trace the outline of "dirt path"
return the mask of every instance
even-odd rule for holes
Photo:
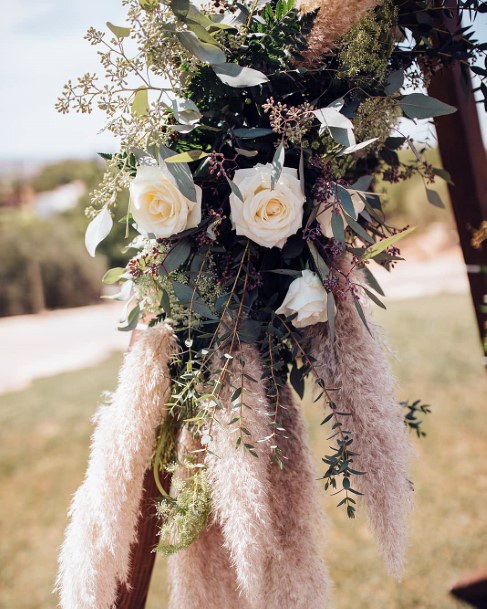
[[[0,393],[20,389],[28,385],[34,379],[90,366],[104,359],[113,351],[125,350],[128,345],[129,335],[116,329],[121,303],[111,303],[74,309],[54,311],[38,315],[20,316],[0,319]],[[416,242],[412,242],[401,251],[407,261],[399,263],[391,274],[374,263],[371,268],[386,294],[385,302],[445,293],[467,293],[468,283],[460,247],[449,244],[442,249],[437,241],[441,236],[431,232]]]
[[[61,372],[83,368],[104,360],[111,352],[123,350],[128,346],[129,334],[117,331],[117,323],[120,304],[107,304],[47,312],[42,314],[9,317],[0,319],[0,393],[17,390],[29,385],[33,379],[57,374]]]

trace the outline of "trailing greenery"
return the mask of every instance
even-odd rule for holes
[[[122,284],[118,299],[128,301],[121,329],[130,332],[142,318],[152,324],[171,319],[182,349],[173,366],[174,390],[169,407],[171,427],[161,432],[153,466],[158,481],[175,458],[167,450],[167,432],[174,442],[183,428],[200,444],[203,466],[217,411],[223,409],[222,393],[231,381],[236,448],[255,455],[255,443],[263,439],[249,437],[243,422],[245,383],[265,382],[271,407],[273,437],[286,431],[279,423],[281,389],[288,381],[301,396],[306,377],[312,376],[328,408],[324,421],[332,423],[332,453],[324,455],[324,486],[345,493],[341,504],[354,517],[354,476],[368,475],[353,469],[353,438],[336,407],[332,393],[309,357],[301,328],[325,320],[333,338],[336,303],[349,298],[369,331],[363,304],[369,300],[382,308],[382,290],[371,270],[376,263],[390,270],[401,258],[398,243],[413,228],[391,226],[375,187],[379,180],[396,183],[419,175],[431,205],[443,207],[439,194],[429,186],[438,178],[449,180],[447,173],[431,165],[409,136],[398,130],[398,119],[429,119],[454,112],[454,108],[421,92],[431,73],[459,60],[464,67],[486,51],[466,30],[443,31],[439,18],[449,11],[428,1],[381,3],[338,40],[334,49],[310,64],[305,54],[317,13],[301,15],[290,0],[219,2],[200,10],[185,0],[146,2],[126,0],[128,27],[109,25],[110,35],[90,27],[86,38],[100,50],[105,82],[90,73],[66,85],[57,110],[90,112],[95,104],[107,114],[107,128],[120,139],[120,152],[106,156],[106,171],[88,209],[87,245],[92,254],[112,230],[114,209],[128,188],[131,192],[131,204],[118,213],[128,234],[133,231],[126,243],[131,261],[107,272],[105,282]],[[207,518],[207,482],[202,467],[177,484],[178,496],[164,499],[161,509],[168,518],[163,532],[165,553],[190,543]],[[301,311],[285,308],[294,282],[310,274],[317,280],[321,306],[302,324]],[[251,379],[236,354],[244,343],[257,345],[264,367],[264,379]],[[427,414],[427,406],[405,404],[407,424],[422,436],[419,413]],[[285,234],[271,240],[266,227],[277,218],[276,231],[287,222]],[[485,3],[460,2],[460,9],[484,11]],[[351,272],[344,272],[339,261],[345,254],[351,261]],[[274,441],[274,461],[283,468],[284,461]],[[404,82],[420,90],[405,94]],[[136,55],[128,53],[127,39],[136,47]],[[407,147],[414,153],[412,159],[399,152]],[[265,206],[256,207],[266,195]],[[475,71],[483,79],[484,69]]]

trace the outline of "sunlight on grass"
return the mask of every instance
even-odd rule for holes
[[[448,586],[458,574],[487,565],[486,530],[483,502],[487,486],[483,454],[486,438],[485,396],[487,387],[471,307],[466,296],[443,296],[419,300],[393,303],[378,318],[388,326],[392,347],[399,355],[394,364],[399,381],[399,398],[404,399],[420,398],[432,405],[433,411],[426,423],[427,438],[416,443],[418,456],[414,469],[416,509],[412,521],[408,569],[402,583],[395,583],[388,576],[379,558],[362,514],[354,521],[349,521],[343,512],[335,508],[336,498],[323,495],[323,503],[330,520],[323,548],[335,583],[333,607],[344,609],[363,607],[374,609],[450,609],[459,606],[447,597]],[[51,592],[56,570],[56,555],[66,521],[65,513],[72,494],[81,481],[86,462],[91,426],[90,420],[101,392],[114,387],[120,356],[115,356],[95,368],[38,381],[25,391],[0,396],[0,481],[3,493],[0,508],[0,609],[49,609],[57,604]],[[307,401],[305,408],[310,425],[310,436],[317,463],[327,448],[325,430],[319,426],[323,409]],[[147,609],[164,609],[166,594],[164,559],[158,559]]]

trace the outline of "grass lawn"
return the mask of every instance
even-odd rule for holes
[[[332,606],[338,609],[452,609],[460,605],[448,599],[447,588],[459,574],[487,565],[485,502],[487,482],[485,459],[487,428],[486,404],[487,386],[470,303],[466,296],[443,296],[425,299],[391,303],[388,312],[381,312],[379,320],[388,325],[393,349],[399,354],[394,366],[399,378],[399,398],[421,398],[432,405],[433,412],[426,424],[427,438],[416,443],[418,456],[414,468],[416,508],[411,524],[410,547],[407,572],[402,583],[392,582],[379,559],[362,513],[355,521],[349,521],[343,513],[334,507],[335,498],[323,495],[323,503],[330,520],[323,547],[335,584]],[[88,449],[92,415],[101,391],[113,388],[120,359],[118,354],[95,368],[37,381],[27,390],[0,396],[0,481],[2,492],[0,507],[0,609],[47,609],[56,607],[56,599],[51,593],[56,570],[56,556],[66,521],[65,514],[71,495],[82,479]],[[317,462],[326,448],[325,432],[318,424],[322,417],[319,406],[307,404],[305,408],[310,424],[310,435]],[[166,609],[164,560],[159,559],[156,568],[147,609]]]

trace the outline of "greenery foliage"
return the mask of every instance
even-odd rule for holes
[[[135,219],[135,201],[121,212],[127,224],[142,233],[129,244],[135,253],[127,265],[111,271],[106,280],[123,284],[117,298],[129,301],[122,330],[132,330],[142,316],[151,324],[171,318],[180,341],[181,354],[173,369],[175,388],[169,409],[177,430],[184,426],[201,442],[204,460],[223,389],[232,377],[232,402],[236,402],[236,449],[251,451],[258,438],[247,438],[242,421],[242,384],[263,380],[247,378],[244,364],[234,355],[242,343],[256,344],[264,365],[264,381],[275,412],[273,436],[286,431],[277,425],[281,389],[288,380],[301,395],[306,377],[312,374],[320,395],[328,405],[334,440],[333,454],[325,456],[325,486],[335,488],[339,477],[348,515],[354,517],[353,476],[367,474],[353,470],[353,439],[339,421],[332,395],[310,359],[296,316],[278,313],[294,280],[310,269],[318,278],[326,300],[329,332],[333,335],[336,300],[351,299],[366,325],[363,302],[369,300],[382,307],[381,290],[370,269],[377,263],[390,270],[401,257],[397,242],[413,229],[391,226],[374,186],[379,180],[394,183],[419,175],[430,203],[441,208],[441,199],[430,186],[438,176],[448,180],[397,127],[399,117],[413,121],[452,113],[456,109],[419,91],[407,94],[402,89],[405,82],[417,89],[426,83],[431,72],[458,60],[466,64],[485,51],[465,29],[444,33],[436,18],[449,10],[426,1],[407,3],[382,2],[338,42],[336,48],[314,63],[307,62],[305,50],[315,15],[300,15],[291,0],[220,2],[200,10],[186,0],[141,3],[137,0],[126,0],[128,27],[108,25],[111,35],[90,28],[86,39],[99,48],[105,83],[90,73],[67,85],[56,107],[61,111],[90,112],[95,103],[108,115],[107,128],[120,138],[120,153],[106,156],[107,168],[100,186],[93,192],[88,235],[91,251],[110,233],[113,210],[123,191],[133,186],[146,167],[159,168],[191,205],[202,205],[199,223],[167,235],[143,228]],[[270,185],[261,188],[275,191],[287,170],[295,170],[304,200],[302,226],[276,247],[267,247],[236,229],[231,200],[246,202],[237,182],[239,171],[270,164]],[[163,507],[185,523],[192,509],[182,486],[180,503]],[[155,471],[160,476],[169,463],[156,451]],[[338,262],[345,253],[352,262],[352,270],[345,273]],[[483,10],[485,3],[463,2],[461,8]],[[409,147],[414,156],[406,161],[400,149]],[[366,280],[357,280],[353,270],[364,269]],[[283,209],[276,195],[270,209]],[[274,459],[282,466],[282,458],[277,452]]]

